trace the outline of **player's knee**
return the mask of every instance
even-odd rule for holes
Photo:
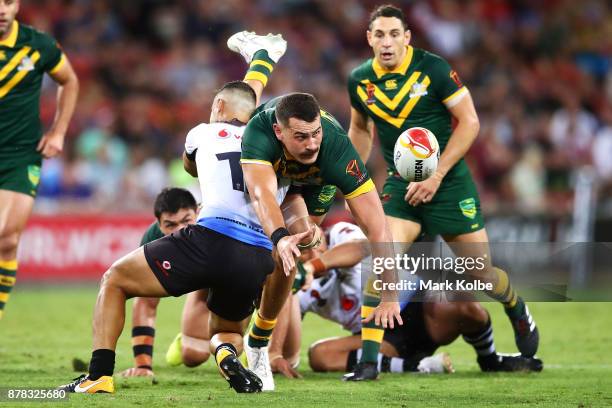
[[[207,346],[205,349],[200,348],[184,347],[182,349],[182,360],[185,366],[190,367],[194,367],[198,366],[202,364],[208,360],[210,356],[210,352]]]
[[[318,342],[310,345],[308,352],[309,364],[311,368],[314,372],[324,372],[328,371],[328,367],[326,363],[325,356],[327,354],[328,348],[327,344],[324,342]]]
[[[19,243],[19,232],[5,233],[0,232],[0,256],[4,259],[14,259],[16,256],[18,243]]]
[[[463,302],[458,304],[460,317],[463,322],[474,324],[486,324],[489,319],[488,313],[480,303],[476,302]]]

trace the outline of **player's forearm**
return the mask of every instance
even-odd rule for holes
[[[78,96],[79,87],[79,83],[76,75],[71,75],[67,81],[58,87],[57,96],[57,108],[55,117],[52,125],[51,130],[62,134],[66,133],[71,119],[74,112]]]
[[[352,124],[349,128],[348,134],[349,138],[354,146],[362,161],[366,163],[370,155],[372,147],[373,141],[373,137],[368,129],[363,129]]]
[[[465,119],[459,122],[452,134],[441,156],[436,173],[439,176],[443,178],[460,159],[466,155],[476,138],[478,134],[480,126],[477,118],[472,119]]]
[[[359,262],[370,254],[370,247],[367,240],[357,240],[355,241],[346,242],[336,246],[322,254],[320,258],[326,269],[343,268],[349,268],[359,263]]]
[[[276,200],[275,194],[264,188],[256,188],[250,193],[253,206],[266,235],[269,237],[279,228],[286,228],[283,216],[280,208]]]

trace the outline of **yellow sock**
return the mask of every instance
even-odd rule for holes
[[[0,260],[0,319],[2,318],[5,306],[9,299],[11,290],[14,286],[16,281],[17,265],[17,260],[15,259],[10,261]]]
[[[517,295],[509,280],[507,273],[503,270],[497,267],[493,267],[493,271],[497,277],[497,282],[494,287],[493,290],[488,292],[488,295],[494,299],[504,304],[505,308],[512,308],[516,305],[517,301]]]
[[[248,342],[249,347],[265,347],[268,345],[270,337],[278,319],[268,320],[265,319],[260,316],[259,312],[256,312],[256,317],[249,333]]]

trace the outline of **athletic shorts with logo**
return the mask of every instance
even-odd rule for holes
[[[0,166],[0,190],[7,190],[22,193],[34,197],[36,197],[38,187],[40,179],[41,167],[41,161],[40,160],[33,162],[20,162],[12,164],[8,166]]]
[[[430,203],[420,205],[413,207],[404,200],[408,183],[397,175],[393,174],[388,177],[383,188],[382,197],[384,211],[386,215],[402,219],[410,220],[420,223],[424,233],[432,235],[458,235],[476,231],[484,228],[484,220],[481,212],[479,194],[470,175],[457,175],[448,180],[444,180]]]
[[[191,225],[169,235],[144,245],[144,254],[149,265],[162,286],[171,296],[179,296],[196,290],[210,288],[207,301],[210,310],[222,318],[232,321],[240,321],[251,315],[260,296],[263,284],[268,274],[273,271],[274,263],[270,251],[264,248],[244,243],[199,225]]]

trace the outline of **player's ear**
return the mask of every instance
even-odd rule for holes
[[[405,39],[404,43],[407,47],[410,43],[411,37],[411,32],[410,30],[406,30],[405,33]]]
[[[372,42],[372,32],[369,30],[367,30],[366,33],[367,41],[370,47],[374,46],[373,45]]]
[[[279,123],[274,123],[273,125],[273,129],[276,136],[278,140],[282,140],[282,136],[281,127],[277,124]]]

